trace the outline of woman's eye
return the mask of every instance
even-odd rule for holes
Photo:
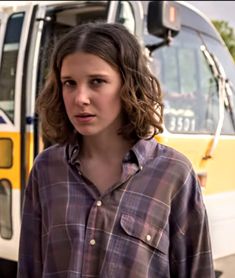
[[[62,82],[63,87],[72,87],[76,85],[76,82],[72,80],[66,80]]]
[[[91,82],[92,85],[96,85],[96,86],[100,85],[104,83],[105,83],[107,82],[103,79],[97,78],[96,79],[92,79]]]

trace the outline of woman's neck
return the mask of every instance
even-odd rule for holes
[[[131,147],[133,145],[129,141],[124,139],[121,135],[115,135],[117,136],[107,137],[108,136],[102,137],[103,136],[95,137],[90,136],[84,137],[82,138],[81,149],[81,154],[80,152],[81,157],[89,159],[100,157],[98,158],[108,160],[118,159],[116,158],[121,159],[125,154]]]

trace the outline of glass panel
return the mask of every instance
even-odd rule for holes
[[[130,3],[126,1],[120,1],[119,3],[117,15],[116,21],[124,25],[130,32],[134,34],[135,32],[135,23],[134,14]]]
[[[231,85],[229,93],[231,93],[230,97],[229,98],[231,102],[231,108],[233,109],[232,114],[230,109],[225,109],[225,115],[224,122],[222,130],[222,134],[235,134],[235,130],[233,126],[232,120],[232,116],[233,117],[235,121],[235,109],[235,70],[234,61],[233,61],[231,56],[228,51],[221,43],[214,39],[205,35],[201,35],[206,45],[210,52],[212,52],[217,58],[220,62],[224,70],[229,81],[230,86]]]
[[[24,13],[16,13],[11,16],[8,21],[6,31],[3,47],[2,59],[0,73],[0,86],[1,90],[0,99],[0,108],[8,115],[9,119],[13,122],[14,118],[15,92],[15,82],[17,66],[17,59],[18,55],[21,32],[23,23]]]
[[[194,50],[190,48],[182,48],[178,53],[179,63],[180,77],[181,88],[182,94],[186,95],[196,91],[197,89],[197,83],[195,78],[197,74],[196,72],[197,68],[197,63],[196,58],[197,58]],[[189,70],[189,64],[190,65],[190,69],[192,70]]]
[[[164,69],[163,75],[164,79],[163,84],[167,84],[167,90],[177,92],[181,91],[180,90],[180,81],[178,75],[178,66],[179,66],[178,62],[177,49],[173,48],[169,48],[168,51],[169,52],[163,51],[162,57],[164,60],[162,61],[167,61],[168,70],[166,73]],[[165,86],[164,87],[166,90]]]
[[[203,119],[205,119],[205,126],[206,130],[210,131],[214,134],[219,120],[219,101],[218,86],[217,82],[211,72],[211,70],[208,64],[203,55],[200,55],[199,65],[201,74],[200,77],[200,86],[201,90],[204,94],[204,98],[205,100],[203,109],[201,109],[201,112],[205,114],[203,114]]]
[[[12,166],[13,162],[13,144],[11,140],[11,139],[0,138],[0,168],[10,168]]]
[[[6,180],[0,180],[0,234],[2,238],[7,239],[11,239],[12,237],[13,231],[12,224],[11,209],[12,189],[11,184]]]
[[[201,50],[202,41],[196,32],[186,29],[182,29],[178,36],[175,37],[171,45],[158,48],[152,54],[152,60],[151,67],[159,79],[162,87],[165,107],[164,112],[164,120],[165,126],[171,133],[193,133],[214,134],[219,118],[217,82],[212,74],[209,66]],[[159,40],[148,34],[145,29],[145,44],[150,44],[159,43]]]

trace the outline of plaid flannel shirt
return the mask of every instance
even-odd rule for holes
[[[73,278],[78,277],[125,278],[165,278],[169,277],[184,278],[213,278],[214,274],[206,210],[202,198],[201,190],[190,162],[183,155],[168,147],[158,143],[153,140],[139,140],[123,159],[121,180],[104,193],[100,194],[95,185],[82,175],[79,169],[78,155],[79,151],[79,145],[53,146],[44,151],[36,158],[25,194],[19,255],[18,278]]]

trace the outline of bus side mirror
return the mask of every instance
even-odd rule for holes
[[[150,1],[148,6],[147,19],[147,28],[149,33],[155,36],[166,39],[168,37],[173,37],[179,33],[181,25],[180,14],[180,7],[173,1]]]

